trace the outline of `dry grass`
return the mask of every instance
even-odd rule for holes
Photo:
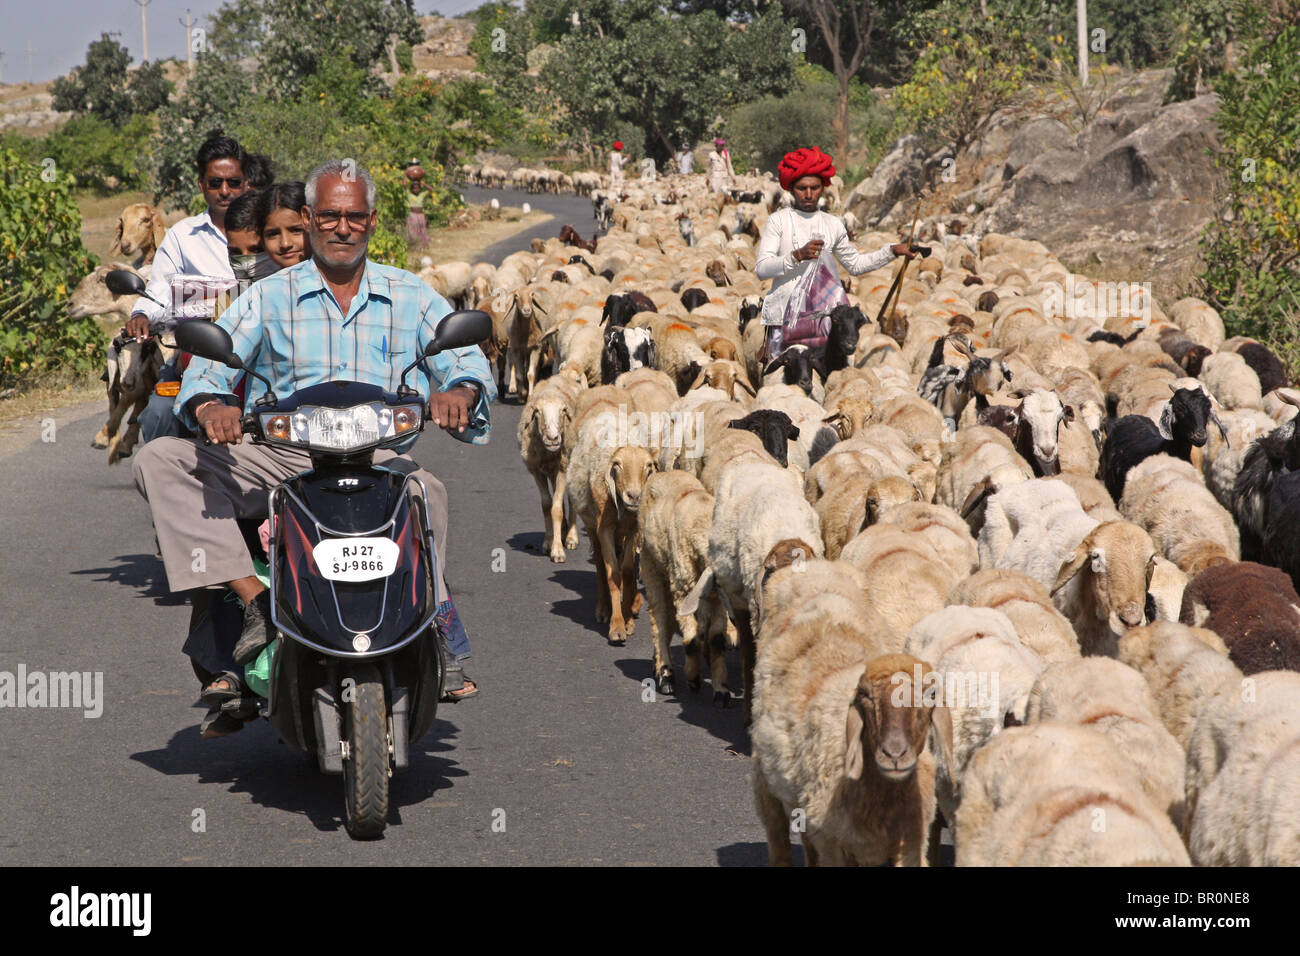
[[[553,219],[549,214],[534,211],[525,216],[518,207],[502,207],[499,218],[482,220],[463,228],[429,229],[429,245],[423,250],[412,250],[408,262],[417,268],[421,256],[428,256],[436,262],[459,260],[474,263],[487,248],[516,234]],[[487,208],[480,206],[475,208],[482,210]]]

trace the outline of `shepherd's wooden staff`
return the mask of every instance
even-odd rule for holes
[[[908,264],[909,260],[904,257],[896,273],[886,297],[880,309],[876,320],[878,327],[883,327],[883,321],[888,309],[890,321],[894,316],[893,308],[896,308],[897,294],[901,288],[901,281]],[[911,249],[919,214],[921,209],[922,200],[919,196],[908,238],[908,248]]]

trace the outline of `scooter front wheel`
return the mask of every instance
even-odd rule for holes
[[[371,665],[363,665],[353,669],[344,682],[342,700],[344,704],[344,740],[349,748],[343,763],[346,812],[346,827],[351,836],[358,839],[373,839],[381,836],[386,826],[389,796],[389,754],[386,707],[383,682],[377,668]]]

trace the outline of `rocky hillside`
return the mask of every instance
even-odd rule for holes
[[[1176,296],[1196,269],[1198,237],[1212,213],[1220,178],[1207,153],[1218,141],[1213,117],[1217,104],[1213,94],[1163,107],[1160,100],[1169,78],[1168,71],[1151,71],[1107,82],[1109,95],[1086,121],[1077,110],[1062,109],[1059,103],[996,113],[982,136],[957,157],[946,151],[928,156],[914,136],[899,140],[871,177],[855,187],[845,205],[866,225],[885,228],[909,225],[915,210],[917,191],[924,181],[936,185],[934,198],[923,203],[923,214],[934,223],[956,224],[963,231],[1008,233],[1045,243],[1070,267],[1106,278],[1153,282],[1157,296]],[[958,173],[953,184],[942,180],[945,167]]]

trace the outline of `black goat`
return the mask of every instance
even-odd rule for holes
[[[1209,349],[1194,342],[1179,329],[1162,329],[1158,338],[1161,349],[1167,354],[1191,377],[1198,376],[1205,358],[1212,354]]]
[[[1239,527],[1242,560],[1260,560],[1266,528],[1276,524],[1269,511],[1273,485],[1280,476],[1300,470],[1300,434],[1295,418],[1266,434],[1256,439],[1248,449],[1234,483],[1231,499],[1232,511]],[[1283,392],[1278,396],[1287,399]]]
[[[585,267],[591,275],[595,275],[595,270],[585,258],[581,255],[575,254],[568,260],[568,264],[579,264]]]
[[[763,301],[762,297],[756,296],[747,296],[742,302],[739,312],[739,327],[742,333],[748,323],[761,314]]]
[[[1290,472],[1276,477],[1269,492],[1266,505],[1266,520],[1263,535],[1261,560],[1265,563],[1274,566],[1289,576],[1294,587],[1300,578],[1300,536],[1295,532],[1300,523],[1300,472]]]
[[[624,326],[638,312],[648,311],[657,312],[654,302],[642,293],[635,291],[628,292],[612,294],[606,298],[600,322],[601,326],[607,323],[616,326]]]
[[[643,328],[628,328],[613,323],[605,330],[601,361],[601,376],[603,384],[613,384],[620,374],[641,367],[654,367],[656,354],[650,330]]]
[[[797,386],[810,396],[814,385],[813,374],[818,374],[823,381],[826,377],[823,362],[808,346],[794,345],[786,348],[763,369],[763,378],[779,369],[783,370],[782,383]]]
[[[841,305],[830,310],[831,326],[825,349],[825,355],[822,370],[824,376],[840,369],[846,368],[850,363],[858,345],[860,328],[869,321],[857,306]]]
[[[1173,395],[1163,410],[1159,424],[1142,415],[1125,415],[1110,426],[1101,453],[1099,476],[1116,502],[1121,499],[1128,471],[1148,457],[1162,453],[1190,461],[1191,448],[1205,446],[1207,422],[1215,424],[1226,439],[1226,431],[1214,412],[1208,395],[1199,388],[1173,389]]]
[[[754,432],[760,439],[764,448],[783,468],[788,466],[788,442],[798,439],[800,431],[785,412],[769,409],[760,409],[751,412],[742,418],[730,421],[727,427]]]

